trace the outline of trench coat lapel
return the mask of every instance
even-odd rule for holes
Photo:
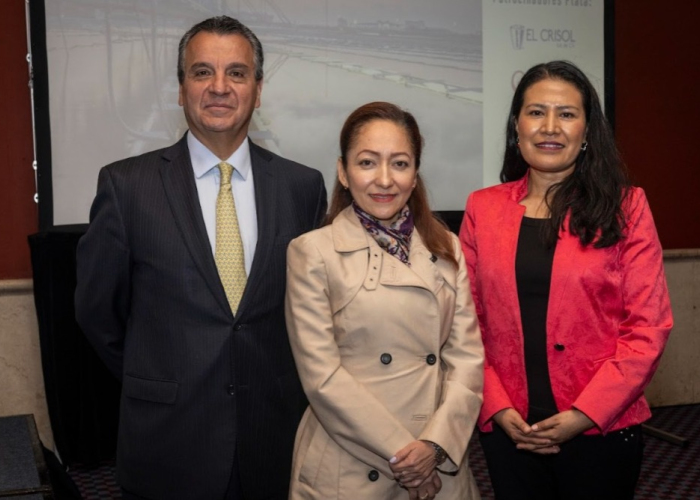
[[[385,285],[392,286],[412,286],[427,289],[436,295],[444,284],[444,279],[433,261],[438,261],[425,246],[418,231],[414,230],[411,241],[410,254],[410,267],[403,263],[398,259],[386,253],[386,263],[381,275],[380,282]]]
[[[369,239],[350,205],[340,213],[334,220],[332,224],[332,238],[334,250],[342,255],[340,262],[342,269],[339,274],[343,276],[342,286],[333,287],[334,293],[329,296],[333,312],[338,311],[350,302],[367,277],[371,255],[369,251]]]
[[[164,161],[160,168],[161,177],[168,200],[176,223],[195,264],[216,299],[224,310],[231,314],[230,307],[226,298],[225,292],[220,280],[202,214],[185,136],[177,144],[165,150],[162,157]]]
[[[335,250],[345,254],[346,268],[353,271],[346,273],[349,281],[344,288],[349,296],[338,297],[338,309],[347,302],[362,283],[369,289],[373,289],[378,284],[389,286],[406,286],[423,288],[437,294],[446,281],[454,286],[455,276],[448,263],[444,262],[436,266],[435,259],[425,246],[419,233],[415,230],[412,239],[410,253],[410,267],[381,249],[374,239],[368,235],[355,215],[352,207],[348,207],[333,221],[333,238]]]

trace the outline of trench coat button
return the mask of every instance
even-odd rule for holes
[[[383,353],[380,357],[380,359],[381,363],[387,365],[391,363],[392,362],[392,358],[391,354],[387,353]]]
[[[232,384],[228,386],[227,391],[229,395],[234,396],[235,394],[235,386]]]
[[[433,354],[429,354],[426,358],[426,363],[429,365],[433,365],[436,363],[437,359],[437,357]]]
[[[379,479],[379,475],[378,471],[374,470],[371,470],[368,474],[368,479],[373,482],[377,481]]]
[[[239,324],[234,327],[235,332],[236,331],[239,331],[244,328],[244,325],[240,324]]]
[[[565,350],[565,346],[562,344],[558,343],[554,345],[555,350],[559,351],[563,351]]]

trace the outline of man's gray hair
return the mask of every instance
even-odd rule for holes
[[[257,36],[246,26],[236,19],[224,15],[209,18],[193,26],[185,33],[180,41],[178,49],[178,63],[177,72],[178,80],[181,85],[184,81],[185,75],[185,64],[184,57],[185,50],[191,39],[200,32],[205,32],[220,35],[232,35],[237,34],[242,36],[250,43],[254,53],[255,77],[256,81],[261,81],[264,76],[263,68],[264,60],[263,48]]]

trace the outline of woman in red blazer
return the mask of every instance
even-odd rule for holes
[[[653,376],[673,322],[663,268],[662,251],[644,191],[630,185],[593,86],[583,73],[571,63],[557,61],[535,66],[524,75],[514,94],[507,127],[507,143],[501,175],[503,184],[474,192],[469,198],[460,234],[486,351],[484,401],[480,417],[481,439],[497,499],[632,499],[641,464],[642,446],[640,425],[651,413],[642,392]]]

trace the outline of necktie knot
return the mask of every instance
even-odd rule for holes
[[[218,165],[220,172],[220,177],[221,181],[220,181],[222,185],[229,184],[231,183],[231,178],[233,171],[233,166],[226,162],[220,162]]]

